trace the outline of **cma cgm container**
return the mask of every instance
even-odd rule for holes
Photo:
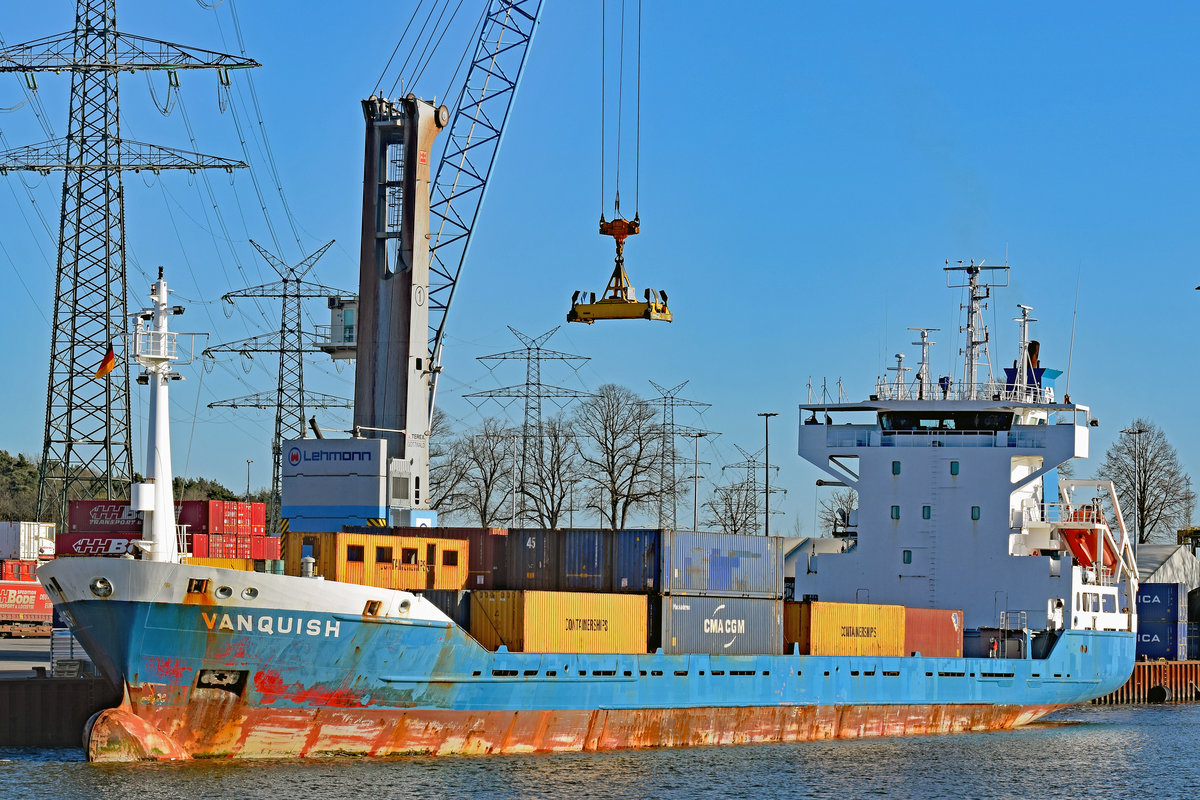
[[[1164,622],[1144,621],[1139,618],[1136,645],[1136,654],[1139,659],[1179,661],[1187,659],[1187,622]]]
[[[501,645],[514,652],[633,654],[645,652],[647,637],[647,599],[645,595],[492,590],[471,592],[470,632],[486,649],[495,650]]]
[[[920,608],[904,608],[904,640],[903,655],[909,656],[919,654],[926,657],[963,657],[963,612],[959,610],[951,610]]]
[[[506,574],[503,588],[511,590],[543,590],[554,591],[562,588],[562,572],[561,549],[563,532],[555,530],[521,529],[511,529],[506,539]]]
[[[300,533],[293,531],[286,534],[287,543],[283,546],[287,575],[300,575],[301,558],[311,555],[316,561],[316,573],[330,580],[382,588],[416,591],[431,589],[462,589],[466,585],[469,544],[466,540],[342,532],[334,533]]]
[[[652,650],[661,647],[666,654],[696,653],[718,655],[783,654],[782,624],[783,603],[780,599],[687,595],[660,596],[649,597],[649,645]]]
[[[662,592],[670,594],[716,594],[733,596],[782,598],[783,590],[783,567],[782,538],[733,534],[679,531],[662,531]]]
[[[1143,583],[1138,586],[1137,595],[1137,613],[1139,621],[1166,622],[1178,623],[1188,621],[1188,590],[1183,583]]]
[[[905,606],[805,601],[786,603],[784,618],[785,641],[796,644],[796,651],[803,655],[863,656],[905,656]]]

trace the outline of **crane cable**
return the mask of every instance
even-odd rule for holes
[[[624,32],[625,26],[625,0],[621,1],[618,55],[618,64],[616,156],[614,198],[614,217],[620,219],[620,177],[623,131]],[[606,170],[605,166],[606,144],[606,98],[607,22],[606,1],[602,3],[601,104],[601,150],[600,157],[601,179],[601,220],[605,218],[604,209],[606,201]],[[637,19],[637,40],[635,118],[635,220],[639,218],[640,184],[640,111],[641,75],[642,1],[638,0]]]

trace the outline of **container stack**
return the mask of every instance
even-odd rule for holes
[[[1137,605],[1138,627],[1136,652],[1138,659],[1151,660],[1186,660],[1188,655],[1188,591],[1184,583],[1141,583],[1137,591]]]
[[[266,535],[265,504],[235,501],[199,500],[176,502],[177,525],[184,529],[186,552],[197,558],[240,559],[280,559],[280,539]],[[69,506],[69,533],[57,537],[55,551],[56,555],[124,555],[143,534],[143,515],[130,507],[128,501],[89,500],[71,502]]]
[[[0,522],[0,559],[7,560],[35,561],[42,557],[53,557],[55,550],[55,527],[53,523],[16,521],[12,522]]]

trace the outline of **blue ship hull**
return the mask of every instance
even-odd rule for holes
[[[602,655],[489,652],[453,623],[436,619],[404,619],[263,603],[163,602],[119,599],[74,599],[50,581],[50,593],[103,673],[127,689],[122,707],[102,714],[90,730],[89,755],[95,759],[306,756],[324,753],[509,752],[815,739],[996,729],[1025,724],[1053,710],[1112,692],[1128,679],[1134,660],[1134,633],[1066,630],[1044,659],[835,657],[827,656]],[[297,578],[239,573],[275,594],[318,586],[329,598],[366,588]]]

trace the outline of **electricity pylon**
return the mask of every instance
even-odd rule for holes
[[[27,84],[36,90],[35,72],[71,72],[69,124],[66,138],[0,152],[0,171],[64,171],[44,440],[38,490],[38,516],[48,515],[56,495],[58,520],[64,523],[68,500],[103,494],[109,498],[126,494],[132,473],[126,328],[127,300],[122,172],[128,170],[243,168],[245,163],[120,138],[117,76],[123,71],[166,70],[174,83],[176,70],[216,68],[223,84],[228,85],[228,70],[260,66],[253,60],[117,32],[115,0],[76,0],[76,27],[70,32],[0,49],[0,72],[25,72]],[[96,368],[111,346],[116,366],[108,375],[96,377]],[[60,483],[53,493],[49,484]]]
[[[321,393],[305,391],[303,376],[303,354],[320,352],[316,333],[302,330],[301,300],[351,294],[342,290],[303,280],[306,274],[334,242],[330,242],[294,266],[289,266],[252,240],[252,244],[280,277],[280,281],[226,293],[222,299],[232,304],[235,298],[275,298],[281,300],[280,331],[205,348],[202,355],[211,359],[217,353],[235,353],[250,357],[255,353],[278,354],[278,376],[276,392],[259,392],[251,395],[209,403],[207,407],[274,409],[276,413],[272,446],[272,485],[267,517],[268,534],[280,534],[280,507],[282,442],[284,438],[304,438],[306,428],[306,409],[353,408],[351,400]]]

